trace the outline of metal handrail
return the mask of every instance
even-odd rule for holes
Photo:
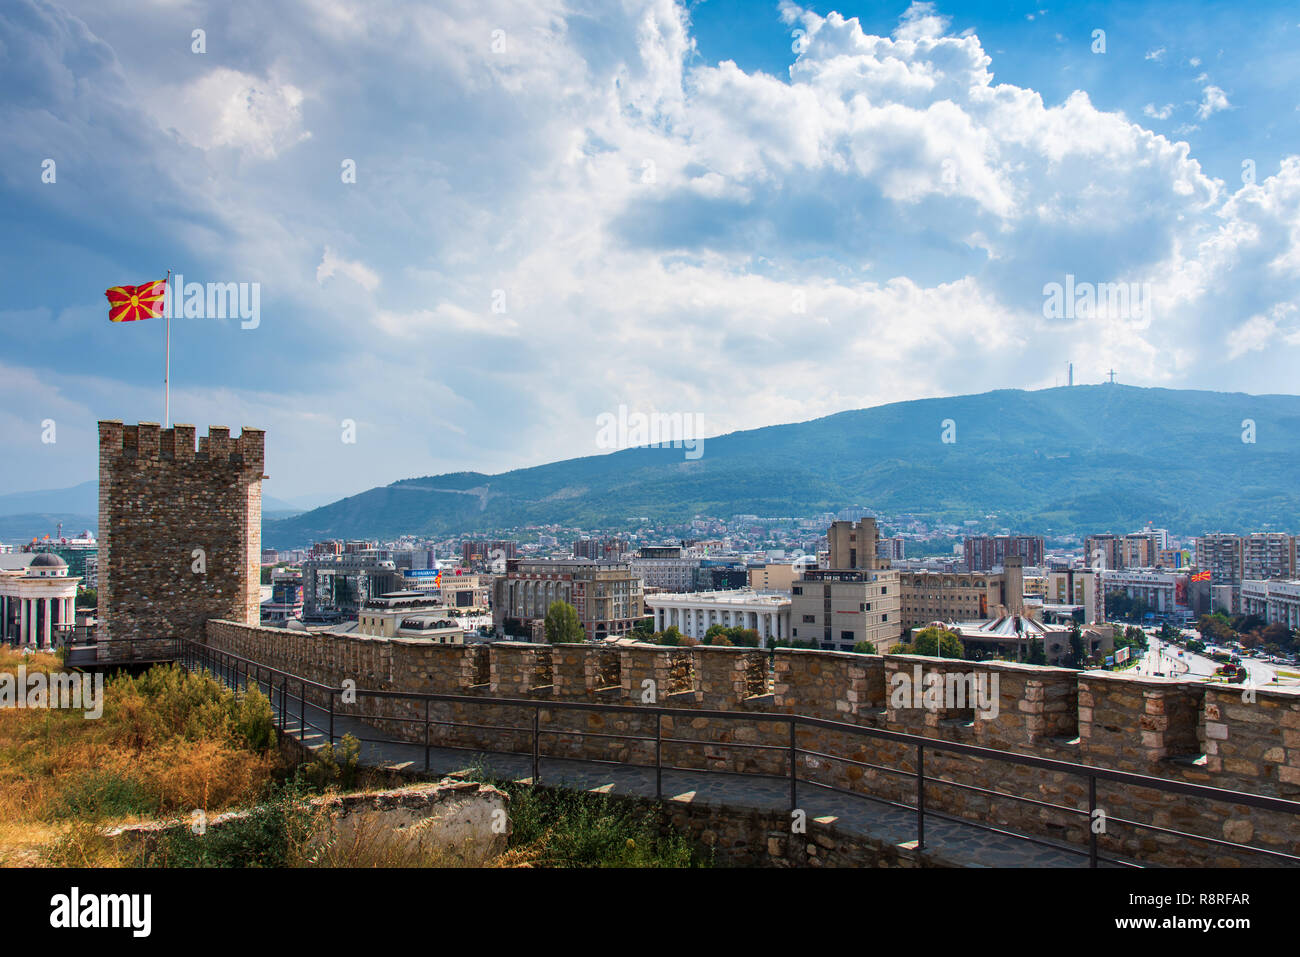
[[[329,743],[334,744],[335,697],[346,692],[358,697],[423,701],[425,717],[366,715],[339,708],[339,713],[363,719],[423,724],[426,771],[430,762],[429,729],[435,725],[465,729],[532,733],[530,752],[503,751],[499,753],[532,757],[534,784],[540,783],[540,739],[543,734],[608,737],[655,744],[655,765],[627,761],[547,756],[553,759],[656,769],[656,798],[662,798],[662,771],[673,770],[771,778],[771,774],[704,768],[679,768],[662,763],[664,743],[786,751],[788,755],[791,811],[797,807],[797,785],[802,783],[916,812],[917,850],[924,848],[925,816],[951,821],[1087,857],[1092,868],[1103,862],[1135,867],[1132,862],[1100,856],[1096,829],[1089,827],[1089,844],[1085,850],[926,809],[925,786],[949,786],[1087,817],[1090,825],[1097,810],[1097,780],[1300,816],[1300,802],[1285,799],[1007,751],[803,715],[773,712],[739,711],[454,694],[432,692],[344,689],[310,679],[186,638],[182,658],[188,668],[195,650],[205,663],[213,657],[224,666],[224,675],[237,685],[240,665],[248,678],[250,666],[260,676],[266,674],[268,689],[280,678],[281,728],[285,727],[289,688],[299,686],[300,726],[324,733],[327,729],[307,723],[307,707],[329,715]],[[924,775],[924,751],[938,751],[1024,766],[1088,779],[1088,809],[1039,801],[1018,795]],[[909,805],[799,777],[798,755],[878,769],[916,780],[916,804]],[[885,767],[798,746],[797,733],[801,726],[872,738],[915,747],[915,772]],[[760,745],[663,736],[662,720],[664,716],[783,724],[789,727],[788,745]],[[573,729],[544,729],[539,725],[542,710],[632,714],[656,718],[655,735],[614,734]],[[529,725],[487,725],[431,719],[428,710],[433,702],[516,707],[534,711]],[[1300,855],[1108,816],[1106,821],[1299,863]],[[329,696],[328,707],[307,700],[307,688]],[[482,752],[484,748],[439,744],[440,749]],[[359,739],[376,743],[395,743],[387,739]]]

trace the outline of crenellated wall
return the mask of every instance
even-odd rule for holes
[[[555,710],[547,703],[569,701],[735,712],[795,714],[1259,794],[1300,800],[1300,689],[1258,689],[1244,701],[1242,689],[1114,673],[894,655],[874,656],[806,650],[527,643],[451,646],[350,635],[315,635],[214,620],[206,624],[209,645],[336,687],[349,678],[360,688],[481,696],[483,703],[430,704],[430,744],[530,753],[535,707],[494,705],[493,697],[523,698],[539,703],[543,755],[654,764],[656,730],[661,727],[665,766],[788,775],[788,722]],[[1120,822],[1153,824],[1229,841],[1300,853],[1300,822],[1288,815],[1098,781],[1098,804],[1110,822],[1099,840],[1102,853],[1173,866],[1267,864],[1260,856],[1156,835]],[[931,750],[925,753],[926,775],[969,787],[927,787],[928,808],[1079,845],[1087,844],[1088,781],[1078,776]],[[801,749],[799,778],[910,805],[915,798],[915,746],[805,726],[798,731]],[[898,687],[930,673],[976,676],[991,695],[982,714],[970,699],[935,709],[911,706]],[[397,738],[424,743],[424,703],[361,698],[350,712]],[[1079,809],[1074,816],[974,790],[996,790]]]
[[[124,654],[146,658],[175,652],[167,639],[200,635],[207,619],[220,618],[256,623],[260,616],[260,573],[261,482],[264,468],[264,432],[247,427],[233,440],[228,427],[212,426],[207,436],[198,437],[192,424],[163,429],[155,422],[128,426],[117,420],[99,421],[99,569],[97,638],[101,660]],[[111,641],[130,641],[130,646],[112,646]]]

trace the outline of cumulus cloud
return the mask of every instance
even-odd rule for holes
[[[204,150],[227,146],[259,160],[274,159],[280,152],[312,136],[302,125],[303,91],[291,83],[281,81],[274,77],[259,77],[220,66],[178,89],[156,88],[147,99],[157,120],[164,128],[172,128],[187,142]]]
[[[1263,362],[1283,367],[1296,324],[1300,159],[1236,192],[1206,174],[1190,149],[1076,93],[1049,102],[1036,90],[997,80],[978,32],[954,34],[939,6],[913,2],[888,36],[870,33],[855,19],[783,3],[780,16],[808,39],[781,76],[697,58],[687,9],[670,1],[415,4],[382,0],[376,13],[346,0],[324,0],[228,22],[209,10],[229,36],[206,56],[141,62],[133,29],[186,36],[192,13],[163,11],[156,26],[85,0],[74,19],[51,17],[40,36],[0,35],[7,49],[26,51],[56,122],[16,99],[2,118],[28,150],[51,138],[72,154],[76,143],[130,143],[150,174],[113,173],[128,207],[145,211],[167,245],[210,267],[186,272],[263,277],[265,318],[255,338],[233,339],[210,327],[181,328],[182,343],[231,360],[180,371],[193,376],[247,377],[193,382],[189,420],[222,419],[217,397],[260,396],[268,379],[281,384],[275,426],[295,432],[284,480],[332,469],[361,480],[330,431],[341,417],[383,424],[396,404],[356,380],[419,390],[429,418],[428,443],[375,430],[366,463],[394,454],[391,478],[467,468],[499,469],[595,452],[593,415],[617,405],[701,413],[713,432],[753,427],[894,400],[1004,387],[1050,385],[1068,357],[1085,378],[1113,366],[1129,381],[1249,388]],[[1150,283],[1155,309],[1141,320],[1046,320],[1043,287],[1065,281]],[[132,113],[126,105],[159,83],[176,96]],[[1206,87],[1202,119],[1229,105],[1222,89]],[[90,89],[64,79],[92,69],[104,82]],[[1168,120],[1174,106],[1149,103],[1143,115]],[[355,160],[356,182],[340,180],[341,160]],[[95,124],[101,116],[128,117],[115,132]],[[322,393],[319,382],[339,382],[338,399]],[[458,431],[435,426],[453,413]],[[78,293],[89,304],[104,285]]]
[[[1196,115],[1203,120],[1216,112],[1228,109],[1230,105],[1228,98],[1222,89],[1213,85],[1207,85],[1202,92],[1202,100]]]

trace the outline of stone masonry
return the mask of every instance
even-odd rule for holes
[[[99,542],[98,641],[100,658],[149,658],[167,654],[165,644],[150,645],[149,640],[201,636],[205,620],[220,618],[252,624],[259,622],[261,487],[264,464],[264,432],[247,428],[233,440],[227,427],[214,426],[195,444],[195,426],[185,424],[162,430],[156,422],[129,426],[115,420],[99,422]],[[133,638],[132,645],[112,644]]]
[[[1300,801],[1300,689],[1256,689],[1247,701],[1241,689],[1167,679],[1009,663],[979,663],[912,656],[717,647],[546,645],[510,642],[443,647],[416,640],[305,633],[210,620],[207,644],[335,688],[351,678],[359,689],[454,694],[480,700],[429,703],[412,700],[360,696],[349,706],[335,695],[336,712],[356,716],[394,739],[449,747],[530,753],[535,709],[546,755],[654,765],[656,735],[662,735],[663,764],[684,769],[788,775],[789,723],[758,714],[792,714],[1027,755]],[[1097,801],[1109,821],[1099,840],[1101,854],[1167,866],[1258,866],[1278,862],[1260,855],[1145,830],[1143,824],[1290,853],[1300,853],[1300,819],[1291,814],[1100,780]],[[1088,840],[1088,782],[1085,776],[930,749],[925,753],[928,809],[1084,847]],[[909,806],[915,798],[915,745],[805,725],[797,732],[800,755],[799,778]],[[997,714],[898,707],[889,694],[891,674],[924,670],[977,672],[998,678]],[[753,720],[554,709],[551,702],[572,701],[636,706],[652,701],[662,707],[733,712]],[[528,700],[526,706],[493,704],[501,696]],[[308,691],[308,697],[327,709],[330,695]],[[1062,811],[990,792],[1064,806]]]

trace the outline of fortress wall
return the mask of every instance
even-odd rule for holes
[[[349,677],[363,687],[483,696],[484,704],[432,704],[433,719],[499,727],[488,729],[434,727],[431,744],[531,753],[533,708],[490,705],[492,697],[516,697],[538,702],[544,754],[654,765],[656,728],[662,720],[664,766],[788,775],[789,724],[769,721],[737,722],[715,718],[558,711],[545,705],[565,701],[802,715],[1000,750],[1300,800],[1300,690],[1259,690],[1253,703],[1243,703],[1241,691],[1180,681],[1006,663],[979,663],[909,656],[711,647],[556,645],[507,642],[466,646],[435,646],[416,640],[317,635],[210,620],[206,631],[211,645],[336,686]],[[1300,853],[1300,829],[1292,816],[1098,782],[1098,804],[1106,817],[1100,852],[1168,865],[1268,863],[1258,855],[1183,842],[1122,823],[1128,821],[1171,827],[1214,838]],[[1088,781],[1076,775],[931,750],[924,754],[926,776],[967,787],[927,786],[927,808],[1080,846],[1088,841]],[[799,742],[799,778],[908,805],[915,801],[915,745],[803,726]],[[901,690],[919,672],[974,675],[996,692],[997,709],[910,707]],[[422,744],[424,706],[421,702],[379,701],[362,697],[352,711],[388,734]],[[992,790],[1075,808],[1075,815],[985,793]]]

